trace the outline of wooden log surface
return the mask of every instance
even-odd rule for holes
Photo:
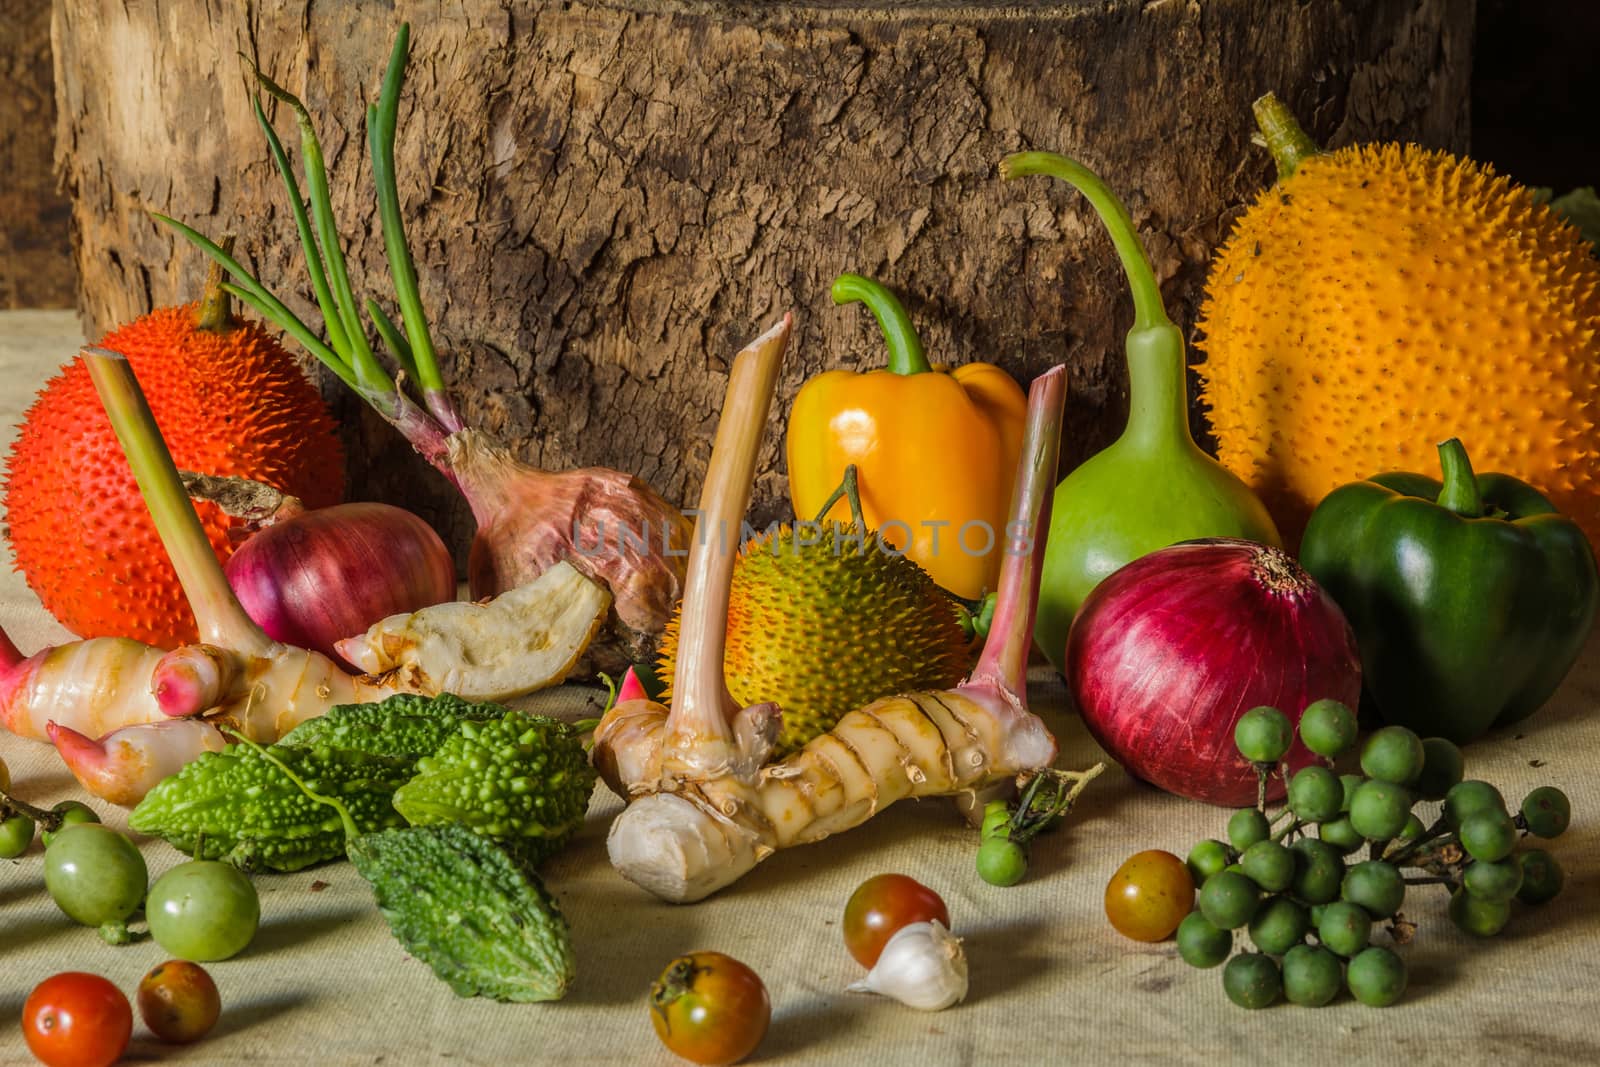
[[[827,286],[845,269],[877,276],[901,291],[935,361],[996,360],[1024,380],[1057,361],[1072,365],[1063,464],[1072,465],[1112,439],[1127,410],[1121,342],[1132,308],[1109,242],[1084,201],[1059,183],[998,181],[996,161],[1022,147],[1065,151],[1100,171],[1126,198],[1180,325],[1193,322],[1208,258],[1237,213],[1272,176],[1264,151],[1251,146],[1250,100],[1274,89],[1325,144],[1397,136],[1461,150],[1466,144],[1473,0],[1051,0],[1034,3],[721,3],[668,0],[545,2],[215,4],[198,0],[55,0],[59,161],[71,198],[82,311],[89,333],[195,293],[203,262],[145,216],[158,209],[213,234],[236,230],[247,263],[303,313],[313,306],[285,198],[250,110],[240,51],[308,102],[322,137],[356,288],[391,302],[365,152],[364,118],[399,20],[413,23],[412,59],[396,150],[402,203],[436,340],[469,419],[548,467],[605,463],[641,475],[672,501],[695,500],[734,351],[790,307],[801,314],[776,410],[817,370],[879,365],[883,347],[863,311],[831,307]],[[464,547],[471,520],[451,488],[325,373],[350,441],[352,494],[415,508]],[[753,511],[760,522],[787,512],[780,424],[767,440]],[[279,107],[274,119],[293,149],[293,118]]]
[[[52,158],[51,133],[55,119],[53,75],[50,42],[51,9],[49,0],[0,0],[0,309],[69,307],[74,297],[73,263],[67,252],[69,203],[58,190]]]

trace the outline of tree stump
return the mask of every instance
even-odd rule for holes
[[[800,312],[777,411],[820,369],[880,365],[882,342],[860,308],[833,309],[827,287],[846,269],[878,277],[900,291],[935,361],[996,360],[1024,380],[1057,361],[1071,364],[1064,465],[1074,464],[1115,436],[1127,410],[1122,342],[1132,307],[1109,242],[1084,201],[1061,184],[998,181],[996,161],[1018,148],[1056,149],[1084,160],[1124,194],[1178,323],[1192,322],[1208,259],[1238,212],[1272,176],[1265,152],[1251,145],[1250,101],[1274,89],[1327,144],[1397,136],[1460,150],[1465,146],[1473,0],[1042,0],[1032,3],[841,0],[783,3],[635,0],[290,5],[57,0],[58,160],[71,196],[82,313],[90,333],[197,292],[204,263],[145,216],[157,209],[213,235],[235,230],[245,261],[302,313],[313,307],[285,197],[249,108],[241,51],[308,103],[322,136],[356,288],[391,302],[365,151],[364,120],[399,20],[413,22],[412,57],[396,149],[402,203],[436,340],[467,417],[544,466],[605,464],[639,474],[671,500],[695,501],[733,353],[790,307]],[[325,373],[348,435],[352,495],[409,505],[465,545],[471,521],[448,485]],[[760,522],[787,511],[780,424],[771,429],[753,510]],[[293,119],[280,108],[276,125],[293,151]]]

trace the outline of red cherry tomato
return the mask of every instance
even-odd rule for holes
[[[174,1043],[186,1043],[198,1040],[212,1029],[220,1015],[220,999],[216,986],[206,970],[193,962],[174,960],[156,966],[141,979],[136,996],[139,1013],[148,1028],[161,1040]]]
[[[1150,942],[1160,941],[1171,935],[1186,916],[1193,910],[1195,890],[1192,877],[1185,862],[1171,853],[1160,850],[1149,850],[1135,854],[1123,863],[1112,877],[1105,890],[1105,912],[1112,926],[1121,934],[1137,941]]]
[[[868,968],[875,964],[885,944],[897,930],[912,923],[936,920],[948,930],[951,924],[946,906],[937,893],[911,878],[901,874],[882,874],[868,879],[855,890],[846,905],[843,923],[843,933],[847,949],[859,963]]]
[[[699,1065],[733,1065],[753,1052],[767,1032],[771,1011],[767,990],[755,972],[739,961],[718,952],[699,952],[674,959],[650,987],[651,1018],[656,1034],[669,1050]]]
[[[35,988],[24,1003],[22,1021],[25,1040],[33,1055],[48,1067],[108,1067],[121,1057],[131,1037],[132,1013],[127,997],[106,978],[82,972],[63,972],[47,979]]]

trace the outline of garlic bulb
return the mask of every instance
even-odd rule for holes
[[[961,941],[935,920],[910,924],[895,932],[884,946],[876,963],[865,978],[848,986],[846,991],[872,993],[888,996],[913,1008],[928,1011],[942,1010],[964,999],[968,989],[968,968]]]

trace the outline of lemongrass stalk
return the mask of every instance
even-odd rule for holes
[[[701,496],[694,540],[690,547],[681,612],[682,621],[673,680],[673,699],[663,744],[663,773],[676,777],[708,777],[726,773],[738,758],[733,716],[740,710],[726,688],[723,669],[731,580],[742,524],[750,499],[756,463],[792,321],[790,314],[743,350],[733,360],[727,391]]]
[[[451,432],[463,428],[438,368],[437,358],[419,293],[415,269],[401,215],[394,161],[394,146],[399,103],[409,51],[409,24],[401,23],[385,73],[378,102],[368,107],[367,120],[374,181],[388,262],[412,355],[413,369],[429,410]]]
[[[338,309],[329,285],[321,254],[317,249],[304,201],[281,142],[266,115],[258,93],[252,93],[253,112],[259,127],[265,136],[276,168],[285,184],[316,300],[321,311],[331,347],[342,356],[347,355],[349,343]]]
[[[247,655],[264,655],[273,645],[269,637],[248,617],[230,586],[191,502],[185,493],[175,465],[126,356],[93,346],[83,349],[82,356],[198,624],[201,640]]]

